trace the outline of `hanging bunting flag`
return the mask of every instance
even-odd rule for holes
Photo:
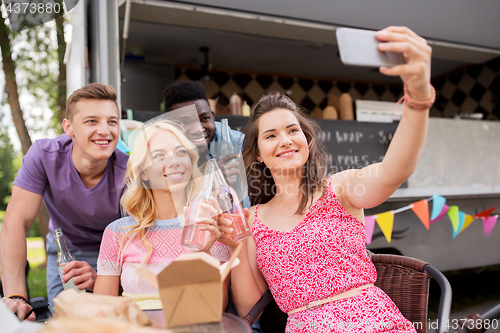
[[[458,206],[451,206],[446,205],[446,198],[435,194],[433,196],[394,210],[375,215],[365,217],[366,244],[370,244],[372,240],[375,222],[376,221],[381,229],[387,241],[391,243],[394,220],[394,215],[411,209],[419,218],[426,228],[429,230],[429,226],[441,219],[444,215],[448,215],[452,224],[453,233],[452,234],[453,238],[469,227],[472,222],[476,219],[482,219],[485,236],[489,235],[493,229],[499,216],[498,214],[490,216],[494,210],[498,208],[498,206],[480,212],[472,216],[460,211]],[[431,219],[429,219],[429,209],[428,202],[433,200]]]
[[[440,218],[438,218],[442,212],[444,206],[446,202],[446,199],[443,197],[439,195],[434,194],[433,197],[433,203],[431,219],[436,221]]]
[[[496,216],[490,216],[487,218],[483,220],[483,225],[485,236],[487,236],[490,234],[494,227],[496,223],[498,216],[499,215],[494,215]]]
[[[423,199],[423,200],[416,202],[412,204],[412,209],[414,212],[420,219],[428,231],[429,229],[429,212],[428,203],[427,199]]]
[[[393,227],[394,215],[393,211],[388,211],[390,212],[386,212],[379,214],[376,220],[384,235],[389,243],[391,242],[392,232]]]
[[[491,208],[481,212],[474,215],[474,218],[488,218],[493,211],[499,207],[495,207]]]
[[[366,244],[370,244],[372,239],[374,228],[375,222],[375,218],[372,214],[372,216],[365,216],[365,220],[366,236]]]
[[[475,219],[473,216],[466,214],[465,214],[463,227],[461,229],[459,232],[459,234],[467,228]]]
[[[448,205],[444,204],[441,213],[434,219],[432,219],[428,222],[431,224],[435,223],[436,222],[441,219],[444,215],[446,215],[448,211],[451,208]]]
[[[460,211],[459,212],[459,222],[457,235],[459,234],[462,229],[464,225],[465,219],[465,213]]]
[[[451,221],[453,228],[453,238],[455,238],[458,233],[459,229],[458,230],[459,224],[459,210],[458,206],[451,206],[448,211],[448,213],[447,213]]]

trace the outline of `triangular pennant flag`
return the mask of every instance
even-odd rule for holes
[[[443,209],[444,204],[446,203],[446,199],[444,197],[434,194],[433,197],[433,204],[432,211],[431,220],[436,220],[436,222],[439,215],[440,215]]]
[[[384,235],[389,243],[391,242],[392,232],[393,227],[394,215],[392,211],[388,211],[390,212],[386,212],[379,214],[376,220]]]
[[[366,236],[366,244],[370,244],[372,239],[375,222],[375,219],[373,215],[371,216],[365,216],[365,220]]]
[[[466,229],[474,220],[474,217],[470,215],[466,214],[465,215],[464,222],[463,226],[459,232],[460,233]]]
[[[451,208],[448,205],[444,204],[441,213],[434,219],[432,219],[428,222],[431,224],[435,223],[436,222],[441,219],[444,215],[446,215],[448,211]]]
[[[451,221],[453,228],[453,238],[455,238],[458,233],[459,221],[459,210],[458,206],[451,206],[448,211],[448,213],[447,213]]]
[[[499,207],[495,207],[491,208],[481,212],[474,215],[474,218],[488,218],[493,211]]]
[[[420,219],[428,231],[429,229],[429,212],[428,203],[426,199],[423,199],[423,200],[416,202],[411,205],[413,205],[412,209],[415,213]]]
[[[465,219],[465,213],[460,211],[459,212],[459,223],[456,235],[455,236],[459,234],[462,229],[464,225]]]
[[[496,223],[498,217],[497,215],[495,216],[491,216],[484,220],[483,221],[483,225],[485,236],[487,236],[490,234],[494,227]]]

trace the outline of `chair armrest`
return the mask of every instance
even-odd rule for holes
[[[251,325],[252,325],[265,308],[272,298],[272,295],[269,289],[268,289],[250,311],[243,319],[249,323]]]

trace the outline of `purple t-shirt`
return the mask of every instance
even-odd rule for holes
[[[62,228],[67,243],[70,248],[82,250],[99,250],[103,232],[108,224],[120,218],[119,200],[124,184],[124,178],[128,155],[116,149],[109,159],[103,177],[94,187],[87,189],[83,183],[71,159],[73,143],[69,136],[63,134],[54,139],[42,139],[35,142],[24,157],[22,165],[18,172],[13,184],[31,192],[43,195],[43,199],[50,216],[49,227],[50,232],[57,228]]]

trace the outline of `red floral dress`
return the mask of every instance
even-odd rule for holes
[[[366,234],[364,224],[346,212],[336,196],[329,183],[324,197],[319,199],[301,221],[289,232],[282,232],[268,228],[257,218],[258,204],[255,210],[253,232],[257,248],[256,257],[259,268],[267,282],[276,302],[283,312],[288,312],[311,302],[324,299],[336,294],[376,281],[376,269],[367,254],[365,246]],[[412,323],[405,319],[391,299],[379,287],[371,287],[361,291],[360,295],[326,304],[318,308],[297,312],[288,317],[286,332],[415,332]]]

